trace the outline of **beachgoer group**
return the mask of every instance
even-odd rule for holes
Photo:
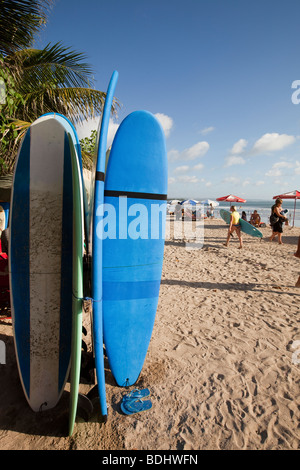
[[[274,205],[272,206],[271,211],[270,223],[272,230],[272,234],[269,241],[273,241],[276,236],[278,236],[278,243],[282,244],[283,223],[288,223],[288,219],[286,218],[285,213],[282,208],[282,199],[277,198]],[[223,245],[228,246],[230,238],[231,238],[236,231],[240,244],[239,248],[242,248],[243,244],[241,233],[241,227],[239,221],[240,217],[238,212],[236,206],[231,206],[230,209],[231,213],[229,226],[226,243]],[[258,210],[254,210],[250,218],[250,224],[256,227],[261,227],[259,226],[266,225],[261,223],[261,218],[257,211]],[[241,219],[247,221],[246,211],[243,211]],[[300,246],[295,256],[300,257]],[[299,288],[300,286],[300,276],[299,278]]]

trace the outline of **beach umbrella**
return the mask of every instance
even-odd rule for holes
[[[186,200],[182,202],[181,201],[181,205],[195,205],[199,202],[198,201],[194,200]]]
[[[170,204],[175,205],[179,204],[182,202],[179,200],[172,200],[170,203]]]
[[[207,199],[203,201],[201,201],[201,204],[206,205],[213,205],[211,206],[215,207],[219,206],[219,203],[213,200]]]
[[[232,203],[233,202],[245,203],[246,201],[246,200],[234,195],[230,194],[229,195],[217,198],[216,201],[224,201]]]
[[[296,200],[299,199],[300,199],[300,192],[297,190],[295,190],[290,192],[275,196],[274,195],[273,199],[281,198],[279,199],[294,199],[294,212],[293,221],[293,225],[294,227],[295,216],[296,204]]]
[[[246,200],[234,195],[230,194],[229,195],[221,197],[216,199],[218,201],[223,201],[230,202],[230,207],[232,203],[236,202],[241,203],[245,203],[246,201]]]

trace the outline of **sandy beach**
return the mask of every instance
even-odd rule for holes
[[[231,240],[228,249],[224,245],[228,228],[220,218],[204,222],[204,243],[202,249],[188,250],[184,241],[171,237],[166,241],[162,281],[156,320],[148,354],[136,387],[151,389],[152,410],[130,416],[123,415],[119,404],[127,390],[116,386],[107,364],[106,375],[107,400],[109,407],[107,424],[103,424],[97,414],[97,406],[89,423],[78,417],[72,437],[65,437],[68,415],[68,384],[61,400],[55,409],[47,412],[33,413],[27,404],[19,381],[10,320],[0,320],[0,340],[6,344],[6,364],[0,365],[0,449],[24,449],[171,450],[295,450],[300,448],[299,418],[300,414],[300,342],[300,325],[299,306],[300,290],[294,287],[300,271],[300,259],[293,257],[300,232],[298,228],[284,227],[283,245],[269,241],[270,227],[262,228],[264,238],[260,240],[244,235],[244,248],[239,250],[237,236]],[[85,338],[89,353],[91,349],[90,318],[88,310],[83,319],[89,333]],[[94,385],[81,383],[79,390],[86,394]]]

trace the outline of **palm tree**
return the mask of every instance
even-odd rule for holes
[[[41,16],[36,15],[40,8],[44,8],[52,2],[49,1],[33,1],[26,0],[20,1],[0,0],[0,29],[10,7],[13,19],[12,23],[17,34],[10,34],[11,46],[9,42],[9,35],[4,28],[3,41],[1,33],[0,50],[4,53],[0,59],[0,77],[6,82],[7,92],[7,102],[2,106],[0,120],[0,138],[2,137],[0,152],[2,167],[2,173],[11,171],[13,167],[19,142],[26,130],[35,119],[46,112],[57,112],[66,116],[75,124],[89,118],[93,118],[102,113],[105,97],[105,93],[92,88],[94,82],[92,69],[85,61],[85,56],[81,53],[73,51],[59,43],[53,45],[49,44],[42,50],[32,48],[22,49],[17,28],[19,16],[25,16],[29,33],[28,37],[33,39],[33,35],[45,20],[43,9]],[[36,7],[35,13],[29,8],[29,13],[25,13],[25,4]],[[22,7],[20,12],[15,16],[15,5]],[[118,104],[115,99],[112,112],[116,112]],[[4,4],[8,8],[3,12],[1,8]]]

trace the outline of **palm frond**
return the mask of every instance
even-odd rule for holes
[[[98,116],[102,113],[106,95],[106,93],[96,90],[88,88],[78,88],[72,87],[68,88],[44,87],[43,86],[39,89],[35,89],[23,96],[24,104],[19,106],[19,111],[18,118],[22,120],[32,122],[36,117],[49,112],[56,112],[64,115],[69,118],[72,122],[77,123],[83,122],[84,120]],[[112,109],[112,113],[116,114],[119,107],[119,102],[114,98]]]
[[[46,21],[49,8],[53,2],[52,0],[0,0],[0,29],[1,33],[0,46],[0,54],[5,55],[3,56],[10,54],[23,47],[28,47],[28,44],[32,43],[34,35],[39,31],[42,26]]]
[[[93,161],[93,156],[89,153],[83,150],[81,150],[82,159],[82,163],[83,167],[91,171],[93,170],[94,160]]]
[[[17,119],[11,119],[14,125],[16,130],[19,134],[18,139],[20,135],[22,136],[27,130],[30,127],[31,123],[31,122],[21,120]]]
[[[43,83],[49,83],[49,81],[59,87],[63,86],[70,87],[89,87],[94,80],[92,68],[85,62],[86,56],[81,53],[73,51],[68,47],[63,47],[60,42],[53,45],[48,44],[43,50],[31,49],[25,49],[5,58],[5,61],[10,69],[14,79],[18,82],[21,89],[27,85],[32,88],[39,86]]]

